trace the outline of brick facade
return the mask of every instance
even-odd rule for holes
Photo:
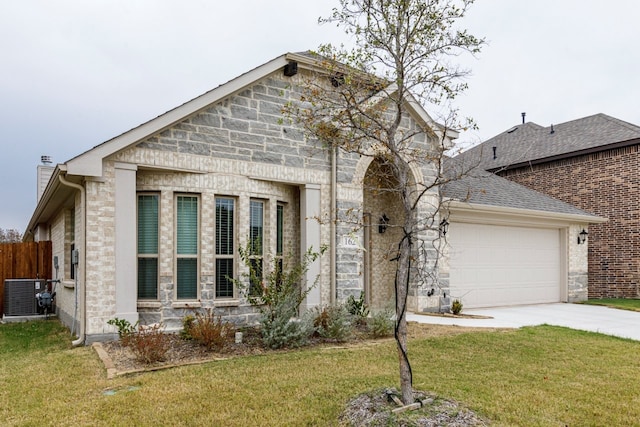
[[[589,251],[588,255],[589,273],[589,298],[619,297],[632,298],[640,298],[640,145],[632,145],[529,166],[497,172],[503,177],[544,193],[592,213],[610,220],[604,224],[594,224],[589,227]]]

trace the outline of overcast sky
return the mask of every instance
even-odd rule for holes
[[[341,43],[347,38],[333,26],[317,26],[317,17],[329,15],[337,0],[244,0],[226,1],[194,0],[2,0],[0,8],[0,228],[16,228],[23,233],[36,205],[36,168],[42,155],[50,155],[55,163],[61,163],[286,52],[314,49],[323,42]],[[632,0],[477,0],[463,23],[474,35],[486,37],[488,44],[477,58],[460,58],[461,64],[472,70],[467,93],[456,101],[463,115],[474,117],[480,130],[463,134],[460,141],[475,143],[489,138],[521,122],[521,112],[527,112],[527,120],[548,126],[601,112],[640,125],[640,111],[636,99],[640,93],[640,69],[639,36],[640,2]]]

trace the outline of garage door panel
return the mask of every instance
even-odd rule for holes
[[[542,229],[474,224],[452,223],[447,237],[450,245],[450,296],[461,300],[466,308],[476,307],[553,302],[560,301],[560,233],[558,229]]]

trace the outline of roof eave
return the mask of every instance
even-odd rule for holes
[[[613,149],[622,148],[640,144],[640,137],[628,140],[622,141],[590,148],[563,153],[557,155],[533,159],[512,164],[498,166],[486,169],[487,171],[494,172],[504,170],[510,170],[522,167],[542,164],[565,159],[601,152]]]
[[[488,214],[494,217],[498,220],[502,221],[510,217],[521,217],[534,218],[541,223],[559,223],[567,224],[571,223],[594,224],[599,224],[607,222],[608,218],[601,217],[587,214],[575,214],[509,207],[479,204],[452,200],[446,204],[450,212],[458,214],[462,216],[470,214]],[[528,224],[535,225],[537,221],[527,220]]]
[[[166,129],[178,123],[187,117],[197,113],[211,105],[243,89],[249,85],[284,67],[289,61],[288,55],[284,54],[246,73],[157,117],[106,142],[93,148],[66,162],[67,172],[70,175],[102,177],[102,163],[105,158]]]

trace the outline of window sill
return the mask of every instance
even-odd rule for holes
[[[161,308],[162,304],[158,301],[152,301],[138,300],[137,303],[137,308],[149,308],[156,309]]]
[[[194,308],[201,308],[203,304],[199,301],[185,301],[183,302],[173,302],[172,304],[172,308],[176,309],[187,308],[185,309]]]
[[[70,289],[74,289],[75,287],[75,281],[71,280],[63,280],[61,283],[64,288]]]
[[[214,307],[235,307],[240,306],[240,300],[238,299],[230,299],[226,300],[215,300],[214,303]]]

